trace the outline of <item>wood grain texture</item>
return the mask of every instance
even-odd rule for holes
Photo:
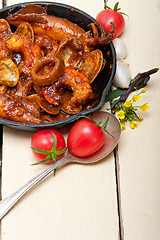
[[[151,240],[149,239],[155,240],[160,239],[160,191],[159,193],[160,171],[160,146],[159,142],[160,132],[160,112],[159,103],[160,81],[160,72],[152,76],[150,81],[148,84],[148,91],[141,97],[140,104],[148,102],[150,109],[145,113],[138,112],[144,117],[144,120],[139,124],[137,129],[131,130],[129,126],[122,133],[121,139],[118,148],[120,170],[120,179],[121,203],[124,234],[124,240]],[[126,61],[129,65],[132,78],[139,72],[143,72],[155,67],[160,67],[160,32],[159,28],[160,16],[160,3],[158,0],[148,1],[131,1],[121,0],[120,5],[123,11],[129,15],[129,18],[126,18],[126,26],[124,34],[121,37],[126,43],[128,51],[128,55]],[[111,0],[108,2],[112,5],[116,2]]]
[[[76,165],[77,164],[68,165],[58,170],[54,178],[52,174],[43,181],[40,185],[36,187],[27,195],[6,215],[2,221],[2,240],[26,240],[31,239],[48,240],[52,239],[57,240],[95,240],[99,239],[104,240],[106,239],[117,240],[119,236],[116,188],[114,159],[113,152],[106,159],[99,164],[95,164],[90,166]],[[5,127],[4,132],[2,181],[3,179],[2,190],[3,198],[40,172],[45,166],[30,166],[36,161],[30,149],[30,141],[33,133],[19,132],[15,130]],[[64,3],[80,8],[95,17],[98,10],[103,9],[103,1],[96,0],[88,1],[76,1],[64,1]],[[61,129],[61,132],[66,136],[69,129]],[[8,6],[15,2],[7,0]]]
[[[145,120],[138,124],[138,129],[132,130],[128,125],[122,133],[118,148],[116,163],[117,179],[116,183],[114,157],[112,153],[104,162],[92,166],[68,165],[58,170],[55,178],[51,175],[46,179],[26,196],[17,205],[2,221],[2,240],[23,239],[44,239],[49,240],[52,238],[60,240],[66,239],[77,240],[81,239],[88,240],[100,239],[143,240],[156,240],[160,238],[160,195],[159,190],[160,174],[160,164],[159,160],[160,152],[159,144],[160,130],[160,110],[159,106],[160,72],[151,77],[151,80],[148,85],[148,91],[141,97],[140,104],[148,102],[151,108],[145,113],[141,113]],[[129,15],[129,18],[125,17],[126,23],[125,30],[121,37],[125,41],[128,51],[126,61],[129,65],[132,78],[139,72],[143,72],[155,67],[159,67],[160,61],[160,33],[158,25],[160,21],[160,4],[158,0],[148,1],[140,0],[142,1],[120,0],[120,8]],[[42,170],[45,166],[30,166],[35,161],[29,148],[32,133],[19,132],[5,127],[4,130],[2,192],[4,197]],[[97,13],[103,8],[103,1],[96,0],[92,1],[83,1],[69,0],[64,3],[80,8],[95,17]],[[118,218],[116,190],[118,191],[119,213],[119,220]],[[115,0],[110,0],[108,5],[112,6],[115,4]],[[118,226],[119,221],[121,226],[121,232],[120,237]],[[8,5],[14,4],[13,1],[7,0]],[[62,133],[66,134],[67,130],[61,129]],[[104,106],[105,111],[108,106]]]

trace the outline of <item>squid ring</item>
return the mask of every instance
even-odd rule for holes
[[[38,61],[34,64],[31,72],[31,76],[34,83],[40,86],[45,86],[50,85],[57,81],[60,77],[63,72],[64,68],[64,64],[63,60],[60,59],[54,56],[46,56],[48,57],[43,57]],[[46,72],[48,73],[43,72],[42,75],[40,71],[46,66],[50,64],[52,64],[52,69],[48,71]]]

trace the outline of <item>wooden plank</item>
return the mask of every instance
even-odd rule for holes
[[[141,98],[140,104],[148,102],[151,108],[146,113],[142,113],[144,120],[139,124],[137,129],[131,131],[130,127],[123,131],[118,149],[119,157],[119,174],[120,188],[121,206],[123,230],[124,230],[123,239],[126,240],[144,240],[155,240],[160,239],[160,230],[159,226],[160,220],[160,194],[159,190],[160,174],[160,163],[159,159],[160,153],[159,139],[160,135],[160,110],[159,106],[160,76],[160,72],[151,77],[151,80],[148,85],[148,90]],[[129,15],[129,18],[126,18],[126,26],[124,34],[121,37],[126,43],[128,50],[128,56],[126,60],[129,64],[132,77],[134,77],[138,72],[142,72],[155,67],[159,67],[160,59],[160,40],[159,24],[160,20],[160,8],[159,1],[153,0],[152,3],[150,1],[138,0],[132,1],[120,0],[120,6],[123,11]],[[116,1],[109,1],[111,5]]]
[[[96,17],[97,13],[102,9],[104,8],[104,4],[103,0],[98,1],[96,0],[91,1],[93,2],[89,1],[86,1],[86,2],[83,0],[82,1],[76,0],[62,0],[64,1],[62,1],[58,0],[54,2],[57,2],[69,5],[80,9],[93,16],[94,17]],[[8,6],[11,5],[15,4],[15,2],[12,0],[8,0],[7,3]],[[17,0],[16,3],[16,4],[22,3],[22,2],[21,0]],[[32,2],[39,2],[39,0],[34,0],[36,1],[29,1]],[[24,2],[29,2],[27,1],[23,1]]]
[[[0,9],[3,8],[4,2],[5,1],[1,0],[0,3]]]
[[[95,240],[99,239],[104,240],[106,239],[117,240],[119,233],[118,224],[117,203],[115,173],[114,158],[113,153],[99,164],[95,164],[91,166],[75,165],[77,164],[69,165],[58,170],[54,178],[52,174],[20,201],[2,220],[2,240],[22,239],[26,240],[30,239],[49,240],[53,238],[56,240],[70,239],[71,240],[90,239]],[[5,127],[4,132],[3,157],[3,175],[2,194],[3,198],[23,184],[39,172],[47,166],[30,166],[35,160],[30,149],[30,141],[33,133],[13,130]],[[103,8],[103,1],[96,0],[88,2],[84,1],[64,1],[66,3],[82,9],[95,17],[97,11]],[[67,130],[61,129],[61,132],[66,136]],[[7,1],[8,5],[13,4],[13,1]]]
[[[2,151],[3,137],[3,125],[0,125],[0,200],[1,198],[1,193],[2,179]],[[0,0],[0,9],[2,9],[5,5],[5,0]],[[1,232],[1,222],[0,224],[0,234]],[[1,240],[1,233],[0,235],[0,240]]]

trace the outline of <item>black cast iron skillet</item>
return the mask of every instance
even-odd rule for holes
[[[106,61],[106,64],[103,70],[99,74],[92,84],[93,91],[99,96],[97,103],[93,108],[88,110],[84,110],[77,114],[72,115],[68,118],[61,120],[49,123],[32,124],[16,122],[0,118],[0,124],[20,130],[30,131],[34,131],[45,128],[52,128],[56,129],[62,127],[64,127],[68,124],[75,121],[78,116],[82,116],[84,115],[91,114],[99,110],[104,105],[105,101],[105,97],[112,83],[115,74],[116,66],[116,56],[114,47],[112,43],[109,44],[100,48],[103,53],[104,57]],[[90,30],[89,29],[88,25],[93,22],[97,21],[92,17],[86,13],[74,7],[67,5],[59,3],[49,2],[31,2],[29,3],[25,3],[13,5],[0,10],[0,18],[6,18],[11,12],[14,13],[21,9],[21,7],[29,4],[33,4],[40,5],[43,7],[47,7],[47,14],[65,18],[77,24],[81,27],[86,31]],[[110,53],[108,57],[108,52]]]

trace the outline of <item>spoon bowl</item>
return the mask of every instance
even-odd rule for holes
[[[100,161],[110,153],[111,153],[117,144],[119,140],[121,131],[121,127],[119,122],[115,116],[110,113],[102,111],[100,111],[93,114],[92,117],[95,121],[96,122],[102,121],[103,124],[105,122],[108,117],[109,119],[109,120],[106,128],[109,134],[106,133],[105,142],[101,149],[96,152],[93,154],[87,157],[84,157],[82,158],[74,156],[69,153],[73,159],[74,162],[86,164],[90,163],[94,163]]]
[[[119,140],[121,132],[121,128],[119,122],[115,116],[111,114],[106,112],[101,111],[96,113],[91,117],[97,122],[102,121],[103,124],[105,122],[108,117],[110,119],[109,120],[106,128],[109,134],[106,134],[105,142],[101,149],[96,152],[88,157],[82,158],[74,156],[68,152],[64,157],[51,165],[32,179],[13,193],[4,199],[0,201],[0,218],[1,220],[11,208],[15,205],[18,200],[34,186],[55,169],[59,166],[69,162],[72,163],[91,164],[99,161],[103,159],[109,154],[112,152],[112,151],[116,146]]]

